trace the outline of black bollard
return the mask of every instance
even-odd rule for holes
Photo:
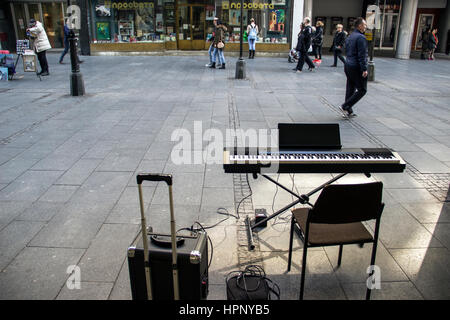
[[[240,30],[240,56],[236,64],[235,78],[238,79],[245,79],[246,77],[246,64],[243,58],[243,0],[241,0],[240,5],[241,5],[241,9]]]
[[[85,91],[83,78],[79,67],[77,52],[77,39],[73,30],[70,30],[69,35],[70,52],[71,66],[71,77],[70,81],[71,93],[72,96],[80,96],[84,95]]]

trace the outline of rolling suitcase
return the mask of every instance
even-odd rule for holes
[[[206,299],[208,292],[208,249],[206,236],[205,232],[197,232],[190,235],[176,236],[172,191],[172,176],[157,174],[138,174],[137,179],[141,216],[141,234],[128,249],[128,263],[132,296],[133,300],[144,300],[148,299],[157,300],[197,300]],[[147,231],[143,202],[142,187],[142,181],[165,181],[169,187],[170,219],[171,235],[153,233],[150,227]]]

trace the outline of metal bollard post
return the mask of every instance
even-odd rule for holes
[[[85,92],[84,83],[82,75],[80,72],[80,69],[78,61],[77,50],[77,39],[73,30],[70,30],[69,37],[70,50],[71,68],[70,88],[72,96],[83,96]]]

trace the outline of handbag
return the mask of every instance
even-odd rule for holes
[[[217,48],[221,49],[224,48],[224,44],[223,41],[219,41],[217,44]]]

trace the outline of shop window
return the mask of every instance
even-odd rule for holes
[[[244,0],[243,5],[243,21],[244,41],[247,41],[247,28],[251,18],[254,18],[259,30],[257,42],[262,43],[288,43],[289,26],[290,0]],[[228,31],[227,42],[240,42],[240,23],[241,15],[240,0],[219,0],[216,2],[219,17],[227,27]]]
[[[155,42],[176,41],[175,18],[175,0],[93,0],[93,7],[95,24],[95,31],[93,36],[94,42],[122,42],[126,43],[141,42]]]

